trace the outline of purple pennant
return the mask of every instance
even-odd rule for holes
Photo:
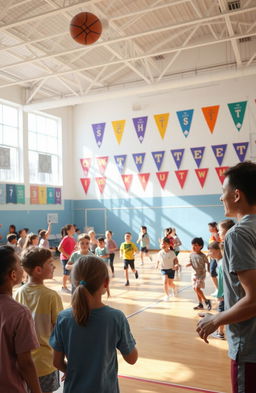
[[[55,204],[61,204],[61,188],[55,188]]]
[[[115,161],[118,169],[120,173],[121,174],[122,174],[125,166],[127,155],[117,155],[115,156],[114,157]]]
[[[219,165],[220,166],[221,166],[224,158],[227,146],[227,144],[224,144],[220,145],[213,145],[211,146],[215,156]]]
[[[134,153],[136,154],[132,154],[133,158],[137,168],[138,172],[140,172],[142,168],[144,161],[145,157],[145,153]]]
[[[141,144],[143,142],[145,134],[147,123],[147,121],[148,117],[147,116],[143,117],[133,118],[133,121],[134,125],[138,138]]]
[[[101,144],[102,144],[105,128],[106,123],[98,123],[96,124],[92,124],[92,126],[94,134],[96,141],[97,144],[100,149]]]
[[[194,159],[196,163],[198,168],[199,168],[202,160],[205,148],[206,147],[194,147],[196,148],[191,148],[191,151]]]
[[[177,169],[179,169],[183,158],[184,153],[184,149],[174,149],[172,150],[171,151],[172,155],[176,165]]]
[[[241,143],[241,142],[239,143],[233,143],[234,148],[241,163],[242,162],[243,162],[245,158],[245,156],[247,152],[248,146],[248,142]]]
[[[166,151],[155,151],[157,152],[152,152],[152,155],[154,159],[154,161],[157,167],[158,171],[160,171],[162,164],[165,152]]]

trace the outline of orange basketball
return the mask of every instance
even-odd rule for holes
[[[81,12],[73,17],[70,24],[70,33],[73,39],[80,44],[86,45],[90,45],[98,40],[102,32],[102,24],[100,20],[99,20],[97,16],[89,12]]]

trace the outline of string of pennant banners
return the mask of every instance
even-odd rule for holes
[[[191,153],[198,168],[194,170],[201,186],[204,187],[209,168],[200,168],[206,147],[204,146],[190,148]],[[177,169],[175,172],[177,179],[181,188],[183,188],[187,178],[188,170],[180,170],[185,151],[183,147],[182,149],[174,149],[170,150],[172,156]],[[222,165],[227,149],[227,144],[222,144],[218,145],[211,145],[212,151],[216,159],[219,166],[215,168],[216,172],[221,183],[223,183],[225,170],[229,167]],[[161,171],[162,164],[166,153],[166,151],[153,151],[151,154],[157,169],[156,175],[162,189],[164,189],[169,175],[169,171]],[[114,160],[117,168],[122,178],[126,191],[129,191],[133,178],[133,174],[124,174],[127,157],[129,155],[124,154],[122,155],[115,155]],[[147,153],[143,153],[136,153],[132,154],[133,159],[138,172],[140,172],[137,175],[140,181],[142,187],[145,192],[151,173],[141,173],[145,159]],[[101,177],[95,177],[95,180],[101,193],[105,192],[104,191],[107,179],[104,175],[109,161],[109,156],[102,156],[100,157],[96,157],[96,160]],[[92,163],[92,158],[81,158],[80,161],[85,177],[80,179],[82,185],[85,193],[87,193],[92,179],[88,177],[88,176]],[[250,142],[241,142],[232,144],[235,151],[240,162],[244,161],[248,148]]]
[[[247,101],[242,101],[228,104],[227,105],[237,131],[240,131],[242,127],[247,105]],[[194,113],[194,109],[190,109],[186,110],[177,111],[176,114],[184,137],[188,138],[190,131]],[[220,107],[220,105],[213,105],[215,106],[202,107],[201,109],[210,132],[213,133],[218,116]],[[132,118],[134,128],[139,141],[141,143],[143,142],[147,128],[148,116],[142,116],[140,117]],[[155,114],[154,119],[161,138],[164,139],[169,119],[169,113]],[[92,128],[97,146],[100,148],[102,144],[105,132],[106,122],[92,124]],[[117,120],[111,122],[114,133],[118,144],[120,144],[125,130],[126,120]]]

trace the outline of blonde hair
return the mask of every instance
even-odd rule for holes
[[[89,296],[94,294],[102,285],[104,282],[109,280],[109,275],[107,265],[99,258],[95,256],[82,256],[74,265],[71,275],[71,279],[72,283],[76,288],[73,294],[71,305],[72,303],[73,314],[76,321],[79,325],[86,325],[88,319],[90,314],[89,300]],[[106,290],[109,296],[109,289]]]

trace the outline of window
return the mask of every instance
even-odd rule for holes
[[[0,182],[19,182],[23,181],[23,168],[21,152],[22,140],[22,130],[20,126],[21,122],[21,111],[17,107],[9,105],[4,103],[0,103]]]
[[[61,122],[59,118],[53,117],[46,115],[32,113],[28,113],[28,135],[29,157],[29,173],[30,183],[62,186],[62,150],[61,127]]]

